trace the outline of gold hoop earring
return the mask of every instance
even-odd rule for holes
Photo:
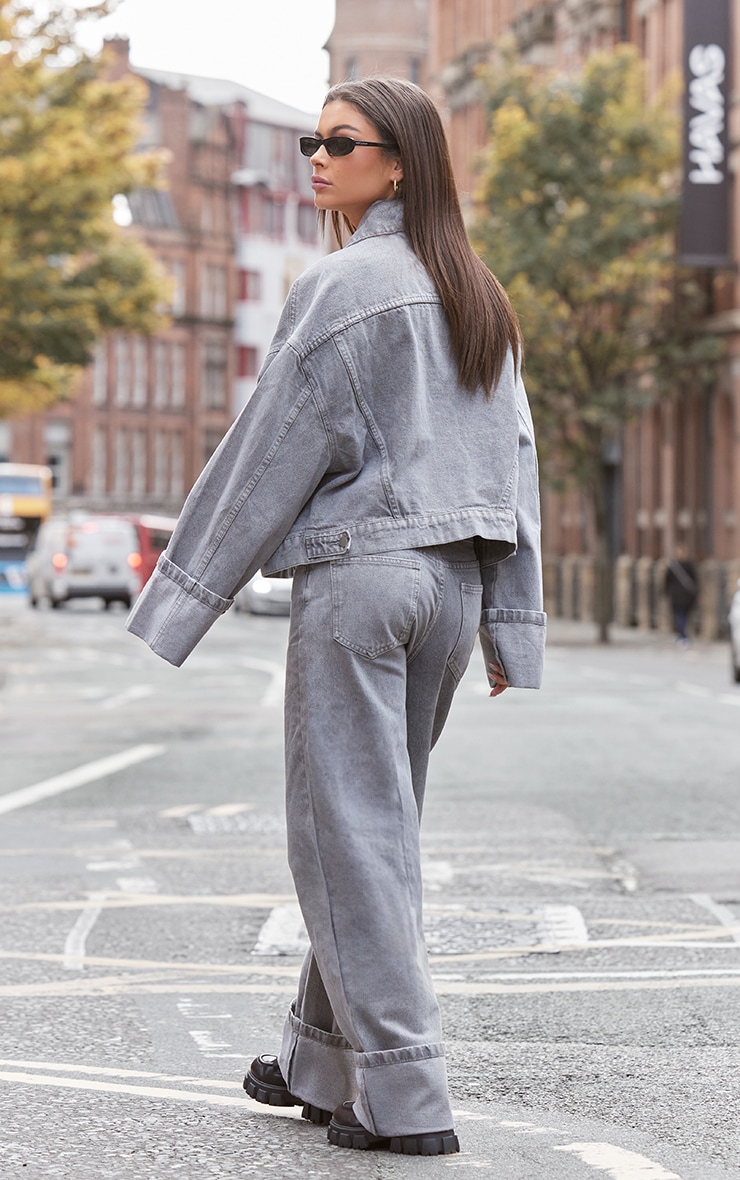
[[[399,183],[397,179],[395,178],[394,177],[392,184],[393,182],[393,186],[394,196],[397,196],[398,192]]]

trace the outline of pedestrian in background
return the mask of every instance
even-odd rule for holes
[[[293,285],[254,395],[206,467],[186,503],[171,542],[133,611],[128,626],[164,658],[179,665],[258,568],[268,575],[294,573],[285,704],[288,856],[310,943],[279,1054],[256,1057],[244,1081],[247,1092],[262,1103],[303,1104],[305,1118],[328,1125],[328,1139],[336,1146],[433,1155],[459,1151],[450,1109],[440,1017],[423,938],[419,830],[429,754],[440,733],[479,631],[492,697],[511,686],[539,687],[544,651],[537,472],[532,423],[522,380],[520,330],[506,294],[471,249],[464,227],[442,124],[430,97],[410,82],[378,78],[338,84],[328,94],[315,135],[300,139],[301,152],[312,161],[315,204],[345,246],[318,262]]]
[[[688,633],[688,624],[690,615],[698,600],[698,576],[695,564],[688,557],[688,551],[685,545],[679,545],[675,557],[669,560],[664,579],[664,589],[669,601],[672,613],[673,626],[679,646],[687,646],[689,642]]]

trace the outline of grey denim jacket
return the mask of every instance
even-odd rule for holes
[[[180,665],[254,572],[289,575],[296,566],[345,557],[429,546],[475,537],[485,587],[480,635],[485,660],[500,662],[512,687],[540,687],[545,634],[542,594],[537,467],[531,416],[521,378],[510,354],[492,398],[460,388],[445,315],[435,285],[411,249],[403,229],[403,204],[397,200],[372,204],[346,248],[322,259],[294,282],[253,395],[190,491],[172,539],[130,615],[127,627],[167,661]]]

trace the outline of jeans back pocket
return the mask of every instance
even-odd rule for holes
[[[411,559],[381,555],[345,558],[331,563],[332,621],[334,639],[345,647],[369,659],[373,659],[407,642],[410,637],[418,606],[421,564]]]

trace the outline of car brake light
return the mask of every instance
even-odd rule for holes
[[[140,568],[142,564],[142,558],[140,553],[134,552],[128,555],[127,561],[130,567],[135,570]]]
[[[55,570],[60,571],[66,567],[68,563],[67,555],[63,553],[55,553],[52,557],[52,564]]]

